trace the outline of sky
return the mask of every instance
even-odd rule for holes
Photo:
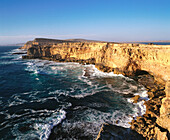
[[[64,39],[79,38],[108,41],[143,41],[166,40],[170,40],[170,0],[0,0],[0,45],[4,44],[23,43],[29,40],[32,40],[37,37],[42,37],[58,39]]]

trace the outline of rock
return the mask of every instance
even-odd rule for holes
[[[133,103],[137,103],[140,97],[139,95],[134,96],[136,97],[131,98],[133,101]]]
[[[96,63],[95,66],[95,67],[101,71],[106,72],[112,72],[114,70],[112,68],[105,66],[104,65],[100,63]]]
[[[117,68],[114,68],[114,74],[121,74],[125,75],[122,71]]]
[[[157,120],[157,124],[162,127],[166,129],[170,132],[170,99],[168,98],[164,98],[162,102],[163,102],[160,110],[160,116]]]
[[[154,93],[152,92],[147,92],[148,95],[151,100],[154,96]]]
[[[167,133],[168,132],[162,132],[157,126],[155,129],[156,136],[155,134],[155,139],[160,140],[168,140]]]
[[[115,123],[118,124],[119,123],[119,119],[118,121],[117,119]]]
[[[57,55],[52,55],[53,58],[57,60],[63,59],[62,58],[60,54],[55,54]]]
[[[170,81],[166,82],[165,93],[166,91],[166,97],[169,98],[170,98]]]
[[[158,117],[156,122],[159,127],[160,128],[155,128],[157,132],[157,138],[158,140],[165,139],[165,140],[169,138],[170,140],[170,135],[167,137],[168,134],[170,134],[170,95],[169,97],[170,91],[170,81],[167,81],[165,88],[166,96],[166,97],[162,99],[162,104],[160,110],[160,116]]]

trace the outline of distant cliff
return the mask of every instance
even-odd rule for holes
[[[31,45],[42,45],[40,46],[45,45],[51,45],[61,43],[63,43],[68,42],[66,43],[71,42],[69,43],[74,42],[103,42],[101,41],[90,40],[82,39],[72,39],[62,40],[54,39],[40,38],[36,38],[32,41],[28,41],[28,42],[24,44],[25,45],[20,48],[25,49],[27,49],[31,47],[33,46]]]
[[[154,98],[159,99],[160,100],[160,104],[156,104],[156,108],[155,110],[159,112],[159,109],[161,104],[161,100],[165,97],[162,93],[164,92],[165,83],[170,80],[170,45],[155,45],[133,44],[107,42],[103,42],[79,40],[76,41],[72,40],[58,40],[38,39],[33,40],[35,41],[30,41],[25,44],[22,48],[24,49],[28,49],[27,56],[23,56],[23,58],[28,59],[32,59],[37,58],[63,62],[77,62],[85,64],[85,63],[90,64],[90,63],[95,64],[98,69],[108,72],[112,71],[117,74],[120,73],[124,75],[134,77],[139,75],[148,74],[154,77],[154,81],[153,84],[158,83],[163,86],[158,86],[157,90],[152,90],[149,86],[150,86],[148,81],[142,83],[147,87],[148,87],[148,91],[152,91],[153,94],[158,95],[162,95],[160,99],[159,96],[153,96],[151,99],[154,101]],[[169,86],[166,86],[167,98],[163,99],[163,103],[160,113],[156,113],[156,116],[153,115],[154,125],[152,129],[148,129],[148,134],[143,132],[141,134],[149,138],[154,138],[148,135],[155,133],[154,137],[160,140],[163,134],[165,136],[165,140],[168,137],[170,129],[170,125],[163,125],[162,123],[165,121],[170,123],[170,109],[169,103],[170,105],[169,92]],[[131,124],[139,134],[141,132],[135,128],[135,125]],[[154,128],[153,132],[150,131]],[[154,103],[153,101],[150,104]]]

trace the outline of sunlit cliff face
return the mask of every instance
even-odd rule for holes
[[[65,42],[53,43],[48,45],[37,42],[29,42],[28,44],[24,45],[23,49],[28,49],[28,51],[27,55],[31,57],[43,57],[54,58],[59,55],[61,59],[76,58],[74,59],[80,60],[95,59],[95,63],[97,64],[101,64],[105,66],[113,68],[117,68],[121,71],[123,71],[128,75],[139,70],[143,70],[153,74],[166,80],[169,78],[170,72],[170,46],[166,45],[155,45],[133,44],[117,44],[113,43],[93,42]],[[126,73],[130,72],[129,74]]]

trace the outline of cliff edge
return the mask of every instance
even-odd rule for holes
[[[116,74],[120,73],[126,76],[130,76],[143,84],[148,90],[148,94],[151,100],[146,103],[147,109],[146,116],[143,122],[144,126],[139,130],[138,127],[142,119],[138,117],[139,121],[135,120],[132,124],[132,129],[140,133],[145,137],[149,139],[154,138],[160,140],[168,139],[170,130],[170,98],[169,94],[170,64],[170,45],[153,45],[137,44],[117,43],[109,42],[77,41],[69,40],[71,41],[63,40],[56,40],[38,39],[34,39],[36,40],[26,43],[21,49],[28,49],[27,56],[23,56],[24,59],[37,59],[35,58],[45,59],[62,62],[77,62],[85,64],[95,64],[97,68],[103,71],[108,72],[112,71]],[[152,119],[151,120],[150,125],[146,123],[148,119]],[[148,128],[147,132],[144,131],[145,128]],[[141,75],[143,76],[143,80],[141,80]],[[164,92],[165,86],[166,84],[166,89]],[[166,91],[166,97],[164,96]],[[153,122],[153,127],[151,124]]]

